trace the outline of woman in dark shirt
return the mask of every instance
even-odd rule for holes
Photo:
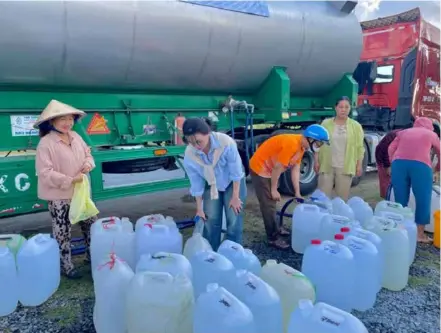
[[[385,135],[382,139],[377,146],[375,152],[375,156],[377,165],[378,179],[379,177],[380,196],[386,200],[387,191],[391,181],[390,172],[391,168],[391,164],[389,159],[388,150],[389,146],[393,141],[400,130],[394,130]]]

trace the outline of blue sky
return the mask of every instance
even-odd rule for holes
[[[440,20],[440,1],[417,1],[377,0],[360,0],[355,12],[358,18],[362,21],[388,16],[400,13],[416,7],[419,7],[424,18],[431,23],[441,27]]]

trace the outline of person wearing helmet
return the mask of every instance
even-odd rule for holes
[[[324,119],[321,125],[327,129],[330,135],[330,145],[325,147],[315,154],[315,161],[314,166],[315,172],[319,174],[318,187],[324,193],[331,198],[334,187],[337,196],[346,201],[348,200],[353,177],[355,176],[360,177],[363,172],[363,160],[365,151],[364,144],[364,134],[362,126],[356,121],[350,118],[351,103],[348,97],[342,97],[337,100],[335,107],[336,114],[335,117]]]
[[[276,205],[281,199],[278,189],[278,182],[282,173],[291,168],[291,177],[296,198],[301,197],[300,188],[300,165],[303,155],[306,150],[318,151],[324,143],[329,144],[329,136],[327,130],[319,124],[309,126],[302,134],[282,134],[274,136],[263,142],[258,148],[250,160],[250,174],[263,218],[269,245],[281,249],[288,249],[291,245],[280,236],[289,236],[289,230],[279,227],[276,221]]]

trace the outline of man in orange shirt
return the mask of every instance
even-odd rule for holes
[[[288,249],[290,244],[280,237],[289,235],[289,231],[279,227],[276,221],[276,202],[280,201],[281,197],[278,191],[278,182],[282,173],[291,168],[291,176],[296,197],[301,197],[300,190],[300,165],[303,155],[306,150],[310,149],[314,152],[318,151],[321,145],[325,143],[329,144],[329,135],[326,129],[320,125],[315,124],[310,126],[301,134],[281,134],[270,138],[261,144],[250,160],[250,172],[253,184],[260,206],[268,239],[268,245],[283,249]]]

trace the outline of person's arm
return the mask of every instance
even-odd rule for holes
[[[294,164],[294,165],[291,170],[291,177],[295,195],[295,197],[301,197],[300,188],[300,160],[299,163]]]
[[[432,140],[432,146],[437,157],[438,162],[435,168],[439,173],[440,169],[440,139],[437,134],[433,133],[434,134]]]
[[[36,154],[36,163],[35,165],[36,169],[36,173],[39,180],[45,182],[49,186],[53,188],[65,189],[69,189],[72,185],[74,178],[63,174],[56,171],[53,168],[52,158],[48,147],[44,145],[40,145],[37,149]]]
[[[388,149],[391,143],[392,143],[396,136],[396,132],[391,132],[383,139],[384,141],[382,144],[380,141],[380,145],[376,148],[380,149],[379,154],[379,160],[381,164],[384,168],[388,169],[391,167],[391,163],[388,152]],[[381,148],[378,147],[380,147],[381,144]]]
[[[357,139],[354,141],[357,143],[356,152],[357,166],[357,170],[362,167],[365,152],[364,143],[364,133],[363,129],[359,123],[357,123]]]
[[[78,139],[81,140],[81,144],[84,150],[85,154],[85,160],[83,166],[84,169],[87,166],[89,166],[90,170],[89,171],[93,170],[95,167],[96,166],[94,160],[93,156],[91,154],[91,150],[80,136],[78,134]]]
[[[394,156],[397,150],[400,138],[400,137],[401,136],[397,135],[388,148],[388,152],[389,160],[392,162],[394,158]]]
[[[190,194],[195,197],[197,206],[197,211],[202,210],[202,196],[205,190],[205,181],[203,177],[197,172],[196,166],[193,162],[188,159],[184,157],[184,161],[183,165],[190,182]]]
[[[272,171],[271,178],[271,191],[272,193],[277,191],[279,179],[282,173],[286,171],[294,155],[296,155],[296,148],[300,150],[300,145],[297,147],[293,146],[293,143],[288,141],[284,143],[284,145],[281,150],[277,157],[277,161]]]
[[[271,174],[271,193],[276,192],[277,192],[278,188],[278,182],[281,175],[286,169],[286,167],[279,162],[276,162]]]
[[[230,181],[234,182],[233,183],[233,191],[232,198],[239,198],[240,192],[240,184],[241,180],[244,176],[242,161],[239,153],[236,144],[226,147],[227,151],[225,152],[228,165]]]

